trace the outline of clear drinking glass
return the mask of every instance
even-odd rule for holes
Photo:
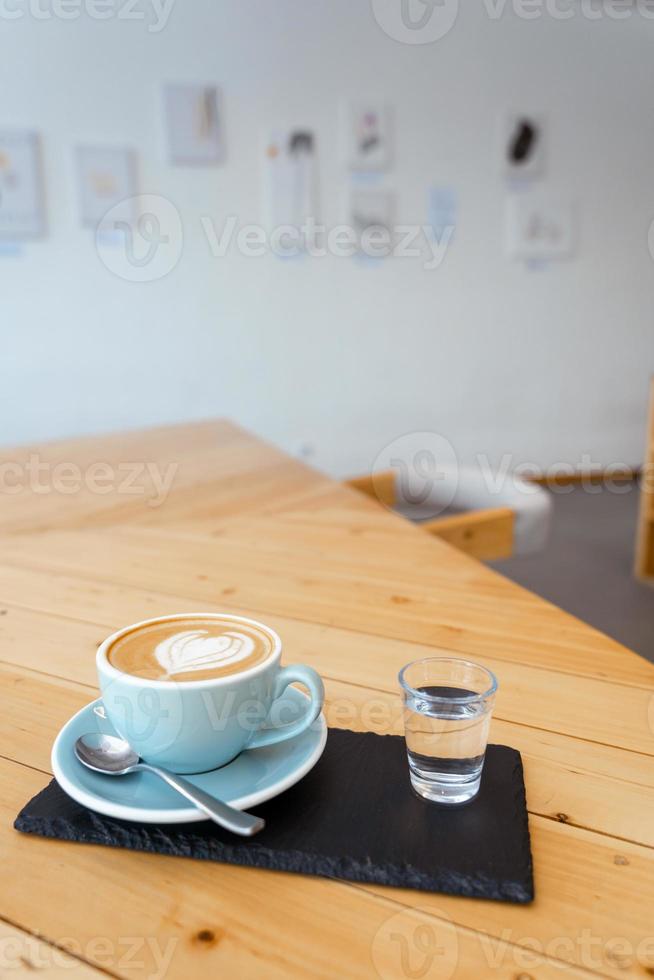
[[[488,669],[466,660],[451,658],[428,658],[409,663],[398,673],[403,697],[405,734],[411,783],[418,794],[427,799],[446,804],[461,804],[473,799],[479,789],[497,683],[495,676]]]

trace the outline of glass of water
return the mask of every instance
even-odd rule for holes
[[[403,699],[405,734],[411,783],[416,792],[426,799],[445,804],[462,804],[474,798],[479,789],[497,683],[495,676],[485,668],[467,660],[452,658],[427,658],[410,663],[401,670],[399,676]]]

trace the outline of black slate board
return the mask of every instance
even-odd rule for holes
[[[53,781],[23,808],[14,825],[18,831],[42,836],[284,871],[521,903],[530,902],[534,897],[531,855],[521,756],[515,749],[489,744],[479,794],[473,802],[462,807],[444,808],[420,799],[410,786],[403,738],[331,729],[324,754],[315,768],[296,786],[252,811],[266,817],[267,827],[253,839],[239,838],[208,822],[167,825],[139,824],[102,816],[75,803]]]

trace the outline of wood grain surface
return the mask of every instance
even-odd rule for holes
[[[654,667],[617,643],[394,514],[383,504],[318,474],[227,422],[208,422],[6,451],[0,457],[5,479],[0,496],[0,769],[1,781],[0,975],[163,977],[469,977],[530,978],[654,976]],[[482,661],[501,681],[491,736],[523,753],[535,867],[536,901],[527,908],[48,841],[19,835],[11,826],[18,809],[50,779],[50,747],[61,725],[96,693],[94,649],[112,629],[152,615],[199,610],[249,614],[267,621],[283,635],[286,662],[307,661],[325,677],[329,726],[400,733],[402,729],[396,675],[403,663],[421,656],[452,651]],[[124,485],[127,464],[143,466],[128,488]]]

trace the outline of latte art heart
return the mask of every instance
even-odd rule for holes
[[[251,656],[255,648],[255,643],[251,637],[237,631],[227,631],[219,636],[211,636],[207,630],[195,630],[178,633],[160,642],[155,648],[155,656],[166,677],[196,671],[204,671],[219,667],[229,667]]]
[[[110,663],[122,672],[144,678],[175,683],[191,683],[236,675],[264,664],[274,651],[274,639],[266,628],[255,622],[226,615],[161,618],[124,631],[109,648],[107,655]]]

